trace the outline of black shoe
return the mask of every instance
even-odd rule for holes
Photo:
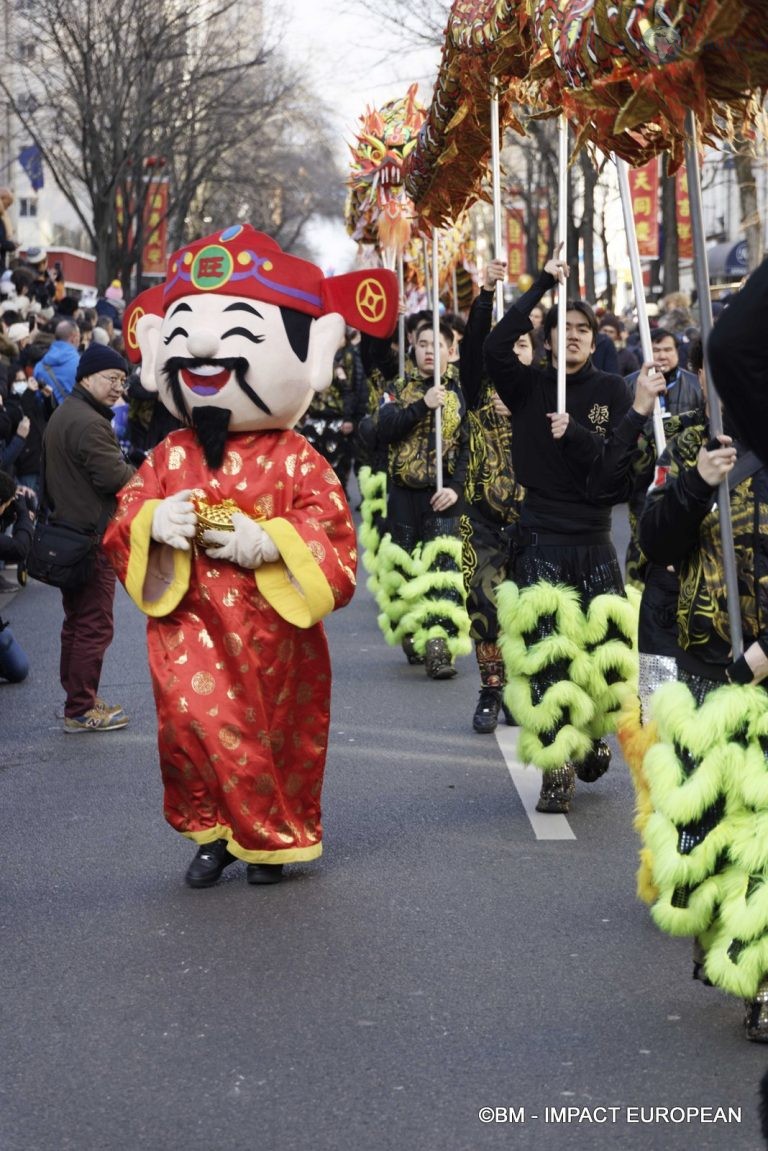
[[[494,732],[497,726],[499,713],[501,706],[501,688],[484,686],[480,689],[479,698],[473,717],[473,727],[475,732],[483,734],[489,734]]]
[[[424,656],[418,654],[415,649],[412,636],[406,636],[402,641],[402,648],[410,665],[423,665],[425,661]]]
[[[502,703],[502,708],[505,719],[507,726],[515,727],[519,726],[511,711],[506,705]]]
[[[237,860],[227,849],[227,840],[219,839],[201,846],[188,869],[185,878],[187,884],[194,888],[205,888],[216,883],[226,867]]]
[[[536,811],[542,813],[557,813],[564,814],[568,813],[570,802],[575,792],[575,775],[574,768],[570,763],[566,763],[563,767],[548,771],[544,771],[539,799],[536,806]]]
[[[247,883],[257,885],[266,885],[280,883],[283,877],[283,864],[257,864],[249,863],[247,866]]]
[[[590,783],[597,781],[608,770],[611,760],[611,750],[603,740],[599,739],[594,741],[591,750],[582,762],[575,764],[575,772],[579,780]]]
[[[755,1042],[768,1042],[768,980],[760,986],[756,999],[749,1001],[745,1001],[746,1013],[744,1022],[746,1039]]]
[[[453,664],[449,649],[446,640],[439,638],[427,640],[425,655],[426,674],[431,678],[436,680],[449,679],[455,677],[457,672]]]

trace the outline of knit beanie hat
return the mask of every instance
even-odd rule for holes
[[[91,344],[81,356],[76,373],[76,381],[80,381],[85,378],[98,373],[117,370],[127,374],[128,365],[124,358],[111,347],[98,344]]]
[[[123,293],[121,284],[119,280],[113,280],[105,292],[105,298],[114,302],[123,301]]]

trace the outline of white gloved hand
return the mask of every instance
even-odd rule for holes
[[[274,562],[279,556],[278,549],[261,525],[243,513],[234,513],[232,519],[234,531],[207,530],[203,536],[206,553],[209,557],[216,559],[225,559],[246,569],[254,569],[259,567],[265,562]]]
[[[190,550],[190,542],[197,530],[197,515],[194,505],[190,500],[191,490],[183,490],[162,500],[154,511],[150,536],[156,541],[184,551]]]

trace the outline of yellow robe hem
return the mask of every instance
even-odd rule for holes
[[[261,526],[280,551],[281,560],[264,564],[255,571],[256,584],[260,593],[280,616],[294,626],[305,629],[311,627],[332,611],[336,604],[329,584],[310,549],[293,526],[286,519],[276,518],[268,521],[260,521]]]
[[[125,587],[131,599],[144,614],[151,617],[162,617],[174,611],[189,589],[192,557],[191,552],[156,544],[153,549],[151,529],[154,512],[161,500],[148,500],[136,515],[130,527],[130,551],[125,581]],[[156,588],[161,593],[150,599],[145,598],[148,585]]]
[[[318,858],[322,853],[322,842],[305,847],[300,847],[269,850],[250,850],[242,847],[232,839],[232,834],[229,828],[220,825],[215,828],[197,832],[182,832],[183,835],[201,846],[219,839],[226,839],[229,852],[246,863],[257,863],[274,864],[303,862]]]

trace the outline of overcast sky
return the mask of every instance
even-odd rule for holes
[[[429,105],[441,50],[417,52],[409,48],[388,28],[349,14],[352,5],[334,0],[284,0],[284,11],[288,20],[285,47],[308,70],[320,95],[332,107],[339,138],[339,153],[344,172],[348,169],[348,144],[354,140],[359,118],[367,105],[378,106],[391,99],[404,95],[410,83],[419,82],[419,100]],[[308,237],[317,248],[316,257],[327,272],[347,270],[354,259],[356,247],[346,235],[342,220],[334,227],[314,228]]]

